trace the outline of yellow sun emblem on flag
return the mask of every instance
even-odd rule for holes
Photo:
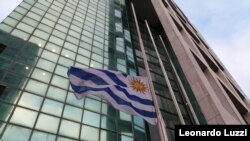
[[[130,82],[130,86],[133,87],[131,88],[137,92],[145,94],[145,93],[147,89],[146,85],[140,80],[136,79],[134,79]]]

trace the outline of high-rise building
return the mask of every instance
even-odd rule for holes
[[[0,141],[71,141],[75,140],[102,141],[158,141],[160,132],[157,127],[146,123],[140,117],[128,115],[115,109],[105,100],[91,95],[78,101],[74,96],[67,76],[67,68],[73,65],[85,68],[89,67],[121,71],[131,75],[137,75],[148,76],[153,85],[160,113],[164,122],[164,131],[167,135],[169,141],[174,139],[174,125],[179,124],[250,124],[249,104],[242,91],[216,56],[211,49],[172,0],[24,0],[0,25]],[[147,59],[145,63],[142,58]]]

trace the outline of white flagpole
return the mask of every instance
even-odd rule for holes
[[[164,49],[166,53],[167,57],[169,60],[175,74],[177,78],[178,82],[179,83],[185,98],[192,114],[196,123],[197,124],[199,125],[200,123],[195,112],[191,103],[187,95],[186,90],[185,90],[183,85],[180,79],[174,66],[169,54],[167,50],[164,42],[160,34],[159,37],[163,46]]]
[[[151,39],[153,44],[153,46],[155,50],[160,66],[162,70],[163,74],[164,77],[170,92],[170,95],[172,99],[176,110],[179,118],[180,122],[185,125],[185,122],[183,117],[179,106],[176,98],[174,92],[170,83],[170,81],[167,74],[164,66],[159,53],[154,40],[150,29],[148,24],[146,20],[145,19],[145,23],[149,33]]]
[[[157,115],[157,121],[158,119],[157,125],[159,130],[161,141],[168,141],[168,138],[166,133],[165,124],[164,125],[160,110],[159,109],[158,103],[156,97],[154,89],[152,82],[152,79],[150,73],[149,66],[147,60],[145,51],[143,43],[140,32],[138,23],[134,7],[133,3],[131,1],[131,5],[135,21],[137,31],[139,39],[139,42],[141,49],[143,57],[143,59],[145,66],[146,72],[148,79],[151,92],[152,97],[154,102],[155,108]]]

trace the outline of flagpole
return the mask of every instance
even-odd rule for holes
[[[162,60],[161,61],[160,55],[157,48],[154,40],[150,29],[148,24],[146,20],[145,19],[145,23],[149,33],[151,39],[153,44],[153,46],[155,50],[159,63],[163,73],[163,75],[167,84],[170,94],[171,97],[173,101],[175,108],[177,112],[177,114],[182,125],[183,123],[185,126],[185,122],[183,117],[179,106],[176,98],[174,92],[170,83],[170,81],[167,74],[164,66]]]
[[[176,75],[178,83],[179,83],[184,96],[187,102],[189,108],[193,116],[196,123],[197,124],[199,125],[200,123],[194,110],[192,105],[191,104],[191,103],[187,95],[186,90],[185,90],[183,85],[179,77],[175,68],[168,52],[166,48],[166,46],[160,34],[159,37],[163,46],[165,53],[166,51],[167,58],[168,58],[173,69],[175,75]]]
[[[157,121],[157,126],[159,130],[161,141],[168,141],[168,138],[166,133],[165,124],[164,125],[160,110],[159,109],[158,103],[156,98],[155,91],[153,86],[152,79],[150,73],[149,66],[147,60],[145,51],[143,43],[141,36],[139,27],[135,11],[133,3],[131,1],[131,5],[134,17],[136,27],[139,39],[139,43],[141,48],[143,59],[145,66],[146,72],[148,79],[149,84],[152,97],[155,107],[156,113],[157,113],[157,117],[158,123]]]

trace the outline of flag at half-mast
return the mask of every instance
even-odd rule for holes
[[[150,91],[147,78],[140,76],[131,76],[121,72],[114,71],[89,68],[80,68],[73,66],[71,66],[68,71],[68,74],[70,81],[71,86],[74,91],[75,96],[79,99],[84,97],[89,94],[91,94],[105,99],[111,103],[115,108],[128,114],[136,115],[143,118],[143,119],[152,124],[157,124],[157,116],[155,110],[154,103]]]

